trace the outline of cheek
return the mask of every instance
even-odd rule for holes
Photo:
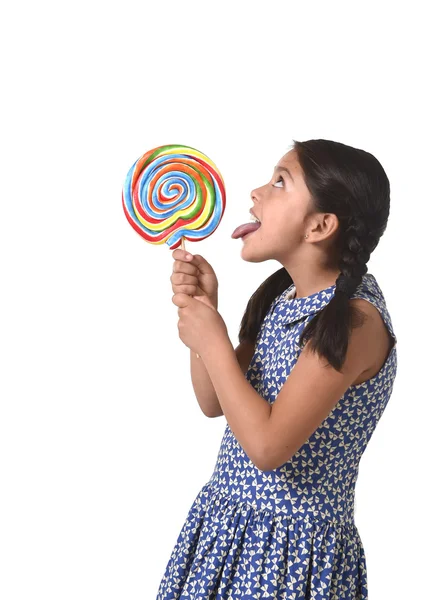
[[[269,216],[268,223],[269,228],[273,230],[285,232],[289,232],[295,229],[298,225],[300,217],[297,211],[289,206],[287,209],[281,207],[281,209],[276,211]]]
[[[284,240],[294,243],[300,236],[303,229],[303,218],[297,210],[288,209],[290,210],[282,210],[278,211],[273,215],[269,219],[266,225],[265,232],[271,240],[277,241],[283,244]]]

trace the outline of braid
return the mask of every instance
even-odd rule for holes
[[[324,309],[315,315],[308,323],[302,331],[299,341],[301,347],[311,339],[311,349],[327,359],[328,363],[335,369],[340,370],[343,364],[347,350],[349,336],[351,329],[361,326],[365,320],[365,315],[359,308],[350,305],[348,301],[360,283],[363,276],[367,271],[367,263],[373,250],[379,241],[375,230],[369,230],[366,224],[367,220],[358,216],[352,216],[340,219],[341,233],[339,241],[341,252],[341,258],[338,264],[342,271],[336,281],[336,288],[334,296]]]
[[[367,272],[367,265],[372,251],[376,244],[376,238],[369,230],[366,224],[366,220],[358,216],[352,216],[342,220],[344,225],[341,237],[341,259],[339,262],[341,273],[336,281],[336,295],[349,299],[362,280],[363,275]]]

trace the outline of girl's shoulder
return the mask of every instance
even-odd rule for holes
[[[397,339],[393,328],[391,316],[389,312],[384,294],[377,280],[374,275],[370,273],[366,273],[363,277],[361,282],[354,292],[350,299],[356,298],[365,300],[375,307],[380,314],[386,325],[392,337],[397,341]]]
[[[292,282],[282,293],[275,297],[265,318],[265,323],[273,323],[280,326],[289,325],[297,321],[306,321],[311,319],[327,305],[334,296],[336,285],[334,284],[325,289],[306,297],[301,297],[295,298],[295,286]],[[394,338],[395,337],[390,316],[384,295],[376,278],[372,273],[367,273],[362,276],[361,282],[353,293],[350,299],[358,298],[363,299],[369,302],[378,310]]]

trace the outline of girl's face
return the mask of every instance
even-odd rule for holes
[[[244,238],[241,255],[243,259],[252,262],[260,262],[271,259],[275,259],[282,263],[289,263],[291,257],[295,258],[296,253],[300,247],[304,245],[306,233],[310,234],[310,217],[313,213],[309,190],[306,186],[301,169],[299,165],[295,151],[291,150],[280,159],[275,168],[271,178],[266,184],[253,190],[251,196],[253,202],[252,211],[261,222],[261,227]]]

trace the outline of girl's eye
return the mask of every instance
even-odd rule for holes
[[[279,183],[280,180],[284,185],[285,182],[282,176],[279,176],[279,180],[275,183]],[[282,187],[284,187],[283,185]]]

